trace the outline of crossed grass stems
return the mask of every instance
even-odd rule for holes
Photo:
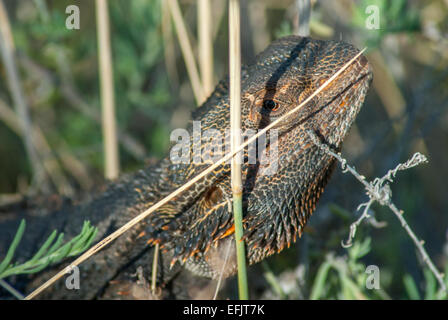
[[[102,249],[148,216],[180,194],[211,172],[216,168],[232,158],[253,142],[259,137],[299,110],[309,102],[323,90],[356,60],[367,49],[365,48],[337,71],[300,104],[267,126],[251,137],[234,150],[226,155],[179,188],[131,220],[111,234],[100,241],[85,252],[65,268],[60,271],[30,294],[23,299],[28,300],[32,299],[42,292],[67,273],[74,267],[77,266]],[[425,263],[436,278],[440,286],[439,293],[441,295],[447,292],[446,286],[444,282],[444,275],[439,272],[430,258],[423,246],[423,241],[419,240],[407,223],[402,215],[402,211],[397,208],[391,201],[391,194],[389,184],[393,179],[397,171],[407,169],[428,161],[422,154],[417,153],[408,161],[404,164],[400,164],[381,178],[376,178],[373,182],[369,182],[353,168],[347,165],[347,161],[338,153],[333,152],[327,145],[322,144],[312,132],[308,132],[314,144],[337,159],[342,165],[343,172],[349,172],[355,176],[364,186],[369,197],[369,201],[361,205],[364,209],[363,213],[359,219],[352,224],[348,241],[344,246],[346,247],[352,244],[356,229],[363,220],[369,218],[369,210],[371,206],[375,201],[390,208],[400,221],[403,227],[409,235],[423,258],[423,262]],[[219,289],[220,279],[216,288],[215,297]]]

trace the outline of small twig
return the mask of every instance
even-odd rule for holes
[[[350,231],[348,239],[345,243],[342,240],[341,243],[342,247],[347,248],[351,247],[353,244],[353,240],[355,236],[357,229],[357,228],[361,223],[363,220],[369,217],[369,213],[368,212],[370,208],[370,207],[374,201],[375,200],[371,199],[369,201],[358,206],[357,211],[364,207],[364,209],[362,215],[355,222],[350,225]]]
[[[377,228],[381,228],[386,226],[388,224],[385,222],[378,222],[374,217],[369,214],[369,210],[374,201],[375,200],[371,199],[368,202],[360,204],[357,209],[357,211],[361,210],[364,206],[364,209],[362,215],[354,222],[350,225],[350,231],[348,239],[344,244],[344,241],[341,241],[341,246],[345,248],[350,248],[353,244],[353,240],[355,236],[357,229],[358,226],[366,219],[373,227]]]
[[[389,207],[390,209],[400,221],[402,226],[406,231],[413,241],[416,247],[422,256],[424,262],[429,268],[436,278],[439,283],[441,292],[448,292],[444,280],[444,275],[438,271],[423,246],[425,242],[417,237],[408,224],[403,216],[403,212],[397,208],[391,199],[392,194],[389,183],[393,182],[393,179],[398,171],[405,170],[427,162],[427,158],[422,154],[417,152],[413,155],[411,159],[402,164],[398,164],[394,169],[390,170],[381,178],[375,178],[372,182],[368,182],[365,177],[359,174],[354,167],[349,166],[346,159],[342,158],[341,154],[332,151],[328,145],[321,143],[314,132],[307,131],[313,143],[328,154],[332,156],[341,163],[343,173],[350,172],[359,181],[363,184],[367,192],[369,198],[368,202],[361,205],[360,207],[365,206],[362,216],[350,227],[350,231],[349,240],[343,246],[350,245],[355,235],[356,227],[360,224],[362,220],[368,217],[368,210],[373,202],[377,201],[380,205]]]

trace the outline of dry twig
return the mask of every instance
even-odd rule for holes
[[[412,230],[403,216],[403,211],[398,209],[392,201],[392,192],[389,184],[392,183],[398,171],[409,169],[423,163],[427,163],[427,158],[422,154],[417,152],[407,162],[398,164],[395,168],[388,171],[385,175],[380,178],[376,178],[372,181],[367,181],[365,177],[358,173],[355,168],[347,164],[347,160],[342,157],[340,153],[333,152],[328,145],[321,143],[319,139],[314,132],[310,131],[308,133],[314,144],[341,163],[342,170],[344,173],[348,172],[354,176],[357,180],[363,184],[370,201],[359,205],[358,210],[364,207],[363,213],[359,219],[351,225],[349,237],[346,243],[341,243],[345,247],[351,246],[357,228],[364,219],[370,217],[368,211],[370,207],[374,202],[378,202],[380,205],[389,207],[399,220],[401,224],[413,241],[417,249],[423,258],[424,262],[436,278],[439,283],[440,288],[440,292],[448,292],[444,280],[444,275],[438,271],[428,254],[424,248],[424,241],[419,239]]]

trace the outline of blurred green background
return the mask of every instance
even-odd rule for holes
[[[416,150],[429,157],[429,163],[400,173],[392,187],[394,201],[418,236],[425,240],[425,246],[440,271],[448,268],[448,0],[423,1],[342,0],[338,1],[313,1],[310,29],[312,38],[339,39],[352,43],[359,48],[368,47],[367,56],[374,69],[374,80],[365,104],[344,145],[343,154],[368,179],[381,176],[400,162],[407,161]],[[31,190],[46,194],[57,193],[70,196],[84,192],[104,182],[95,9],[95,1],[5,0],[4,4],[10,21],[25,98],[30,109],[32,122],[48,143],[48,152],[41,152],[41,162],[47,161],[53,169],[46,171],[43,184],[35,184],[21,137],[10,125],[6,108],[13,110],[4,65],[0,64],[0,121],[0,201],[8,202]],[[302,239],[293,247],[267,260],[268,265],[249,268],[252,298],[401,299],[436,298],[437,285],[434,278],[423,265],[409,237],[389,210],[374,205],[376,220],[388,222],[385,228],[377,228],[365,223],[358,229],[355,245],[348,250],[341,247],[341,241],[347,238],[350,224],[358,217],[357,206],[367,199],[360,183],[337,169]],[[117,121],[119,129],[121,169],[126,173],[165,156],[169,147],[169,135],[173,129],[185,126],[196,104],[170,15],[163,0],[110,0],[109,7]],[[243,63],[248,63],[275,38],[295,32],[296,10],[295,1],[282,0],[242,1],[242,43]],[[228,72],[227,1],[212,0],[212,28],[214,55],[214,84]],[[179,1],[195,56],[198,56],[197,4],[195,0]],[[69,30],[65,27],[66,7],[72,4],[79,5],[81,16],[80,30]],[[381,290],[365,289],[367,265],[377,265],[381,272]],[[380,29],[366,30],[366,7],[376,5],[380,10]]]

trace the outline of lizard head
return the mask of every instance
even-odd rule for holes
[[[347,43],[336,41],[322,41],[294,36],[290,36],[275,41],[263,52],[258,56],[256,62],[247,68],[247,74],[252,75],[244,80],[242,86],[243,124],[245,128],[259,129],[274,121],[301,103],[357,54],[359,50]],[[306,129],[315,131],[329,143],[335,146],[339,146],[360,109],[369,84],[372,78],[372,73],[366,58],[362,55],[354,62],[313,99],[296,113],[290,116],[276,128],[280,136],[287,131],[302,131]]]

